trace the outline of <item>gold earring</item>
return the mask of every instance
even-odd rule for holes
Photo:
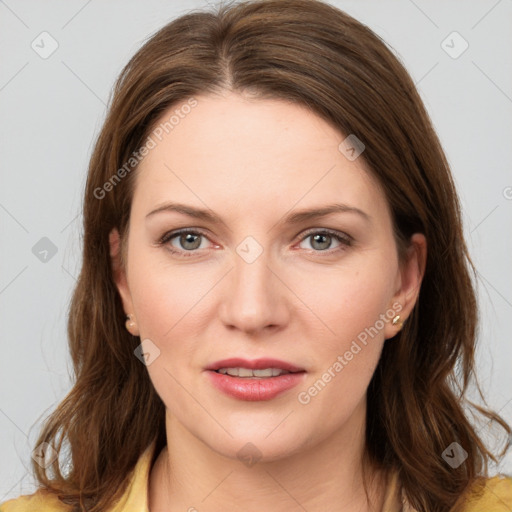
[[[133,315],[129,314],[125,316],[127,319],[125,323],[126,328],[132,335],[132,328],[133,330],[136,326],[136,322],[132,319],[133,317]]]
[[[398,326],[399,330],[401,329],[403,325],[403,320],[402,322],[401,317],[400,315],[396,315],[393,319],[392,321],[392,325],[397,326]]]

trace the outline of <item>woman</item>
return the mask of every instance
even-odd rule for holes
[[[150,39],[123,70],[91,160],[84,200],[84,262],[69,313],[69,336],[77,383],[47,422],[38,441],[34,469],[42,489],[3,504],[1,511],[206,511],[233,510],[440,511],[511,510],[512,479],[487,476],[487,462],[496,461],[465,414],[465,392],[473,376],[476,316],[471,264],[463,238],[458,200],[442,148],[409,75],[383,42],[366,27],[328,4],[307,0],[253,1],[219,9],[219,13],[192,13],[171,22]],[[493,412],[478,408],[484,417],[511,432],[507,424]],[[56,456],[69,449],[69,468]]]

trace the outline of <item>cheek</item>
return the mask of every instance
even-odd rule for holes
[[[190,381],[192,374],[196,379],[200,372],[200,361],[197,356],[203,348],[200,339],[204,338],[205,324],[199,317],[204,317],[204,309],[208,292],[214,284],[205,273],[199,273],[184,266],[143,265],[141,260],[139,269],[133,273],[133,281],[131,285],[133,300],[139,326],[141,339],[149,339],[158,347],[159,355],[147,368],[149,376],[155,389],[167,407],[184,416],[202,415],[184,389],[193,389],[196,383]],[[134,268],[137,262],[133,259]]]
[[[372,262],[362,260],[357,264],[329,274],[316,274],[314,279],[309,278],[303,281],[302,296],[307,296],[306,302],[308,306],[320,319],[315,318],[315,323],[321,326],[321,338],[316,337],[314,347],[314,369],[307,382],[298,392],[298,402],[325,419],[326,424],[337,424],[346,420],[364,398],[366,390],[378,362],[384,341],[384,327],[394,316],[390,306],[390,300],[393,295],[393,267],[386,262],[386,258],[374,257]],[[313,348],[310,343],[309,352]],[[333,410],[333,403],[337,404]]]
[[[212,304],[216,285],[225,271],[202,265],[168,263],[161,253],[157,257],[142,253],[132,258],[132,270],[130,286],[141,338],[151,340],[159,350],[159,357],[147,367],[149,375],[157,392],[167,406],[177,409],[182,413],[199,414],[182,386],[188,389],[195,389],[201,374],[209,346],[207,339],[216,339],[207,332],[213,323],[215,310]]]
[[[186,324],[188,328],[196,324],[190,321],[201,309],[201,303],[214,284],[207,271],[198,271],[198,266],[188,265],[167,264],[162,256],[155,258],[151,255],[142,253],[132,258],[132,267],[130,287],[141,335],[161,341],[171,338]]]
[[[366,329],[373,327],[389,306],[393,291],[392,268],[388,268],[387,264],[383,262],[384,258],[374,258],[371,262],[369,257],[328,271],[302,272],[300,280],[296,275],[294,290],[304,303],[306,308],[310,310],[309,317],[314,318],[320,329],[325,333],[323,347],[327,352],[342,349]],[[382,330],[381,322],[377,323],[377,329]]]

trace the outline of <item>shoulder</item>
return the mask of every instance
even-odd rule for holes
[[[39,490],[33,494],[27,495],[23,495],[19,497],[0,504],[0,512],[29,512],[33,511],[44,512],[69,512],[71,508],[60,501],[55,494],[43,490]]]
[[[484,480],[475,484],[465,502],[464,512],[510,512],[512,509],[512,477],[508,476],[495,476],[495,477]]]
[[[122,512],[131,511],[148,512],[148,507],[147,499],[149,475],[154,454],[157,446],[154,440],[146,449],[139,459],[132,473],[126,490],[117,502],[105,512]],[[24,495],[0,504],[0,512],[71,512],[73,507],[65,504],[59,500],[56,494],[50,492],[44,488],[41,488],[33,494]]]

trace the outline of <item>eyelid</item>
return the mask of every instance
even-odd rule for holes
[[[173,239],[183,233],[195,234],[203,236],[209,240],[207,233],[201,228],[188,227],[184,228],[181,228],[167,232],[157,241],[157,245],[160,246],[166,245]],[[168,247],[169,251],[174,254],[178,254],[179,256],[188,257],[192,256],[199,251],[195,250],[191,251],[180,250],[173,247]]]
[[[341,238],[346,244],[350,244],[355,240],[351,236],[344,232],[328,228],[311,228],[307,230],[300,233],[301,237],[299,241],[301,241],[313,234],[327,234],[336,238]],[[315,251],[318,252],[323,252],[321,251]]]
[[[354,240],[351,236],[344,232],[328,228],[309,228],[298,235],[294,238],[298,239],[296,243],[299,243],[303,241],[313,234],[326,234],[338,240],[342,246],[337,248],[317,251],[311,249],[306,251],[321,254],[331,254],[344,249],[352,244]],[[186,227],[170,231],[165,233],[157,242],[158,245],[166,245],[169,241],[183,233],[195,234],[203,236],[211,241],[207,233],[202,228]],[[172,253],[177,254],[187,257],[191,256],[200,251],[199,250],[188,251],[173,248],[168,250]]]
[[[163,244],[167,242],[171,239],[183,233],[187,233],[198,234],[202,235],[208,238],[208,236],[206,232],[200,228],[188,227],[186,228],[181,228],[164,233],[160,238],[158,242],[159,243]]]

